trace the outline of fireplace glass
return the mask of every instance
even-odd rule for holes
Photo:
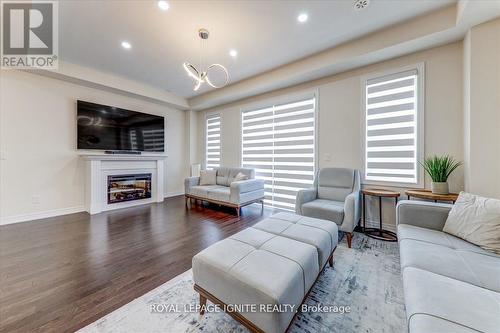
[[[131,175],[114,175],[108,176],[108,204],[118,203],[121,202],[151,198],[151,182],[152,174],[133,174]]]

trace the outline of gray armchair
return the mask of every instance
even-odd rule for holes
[[[317,174],[314,181],[313,188],[300,190],[297,195],[295,210],[297,214],[310,217],[328,220],[335,222],[338,226],[340,231],[346,232],[349,249],[351,247],[352,237],[352,233],[360,218],[360,178],[359,171],[354,169],[340,168],[322,168]]]

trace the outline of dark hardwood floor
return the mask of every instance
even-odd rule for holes
[[[241,217],[237,218],[232,210],[215,207],[193,206],[190,210],[185,210],[184,197],[167,198],[163,203],[136,207],[89,216],[87,212],[0,227],[0,332],[72,332],[96,320],[191,268],[192,256],[215,242],[254,224],[271,213],[270,209],[261,210],[261,206],[256,204],[243,208]]]

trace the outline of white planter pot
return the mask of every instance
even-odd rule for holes
[[[437,194],[447,194],[449,193],[449,189],[448,184],[447,182],[433,182],[432,181],[431,186],[432,193]]]

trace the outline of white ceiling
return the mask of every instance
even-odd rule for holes
[[[358,12],[353,9],[353,0],[321,1],[169,1],[170,8],[167,12],[159,9],[155,0],[99,1],[68,0],[61,1],[59,9],[60,60],[93,68],[145,83],[187,98],[195,96],[192,90],[192,83],[183,70],[182,63],[186,60],[198,65],[200,52],[197,30],[201,27],[207,28],[211,34],[205,55],[205,63],[222,63],[228,68],[233,83],[286,64],[366,34],[456,2],[456,0],[373,0],[367,9]],[[309,16],[309,21],[300,25],[296,19],[297,15],[305,11]],[[125,39],[132,44],[132,50],[125,50],[119,45]],[[231,47],[239,51],[236,59],[231,58],[228,54]],[[196,93],[201,94],[210,90],[205,86]]]

